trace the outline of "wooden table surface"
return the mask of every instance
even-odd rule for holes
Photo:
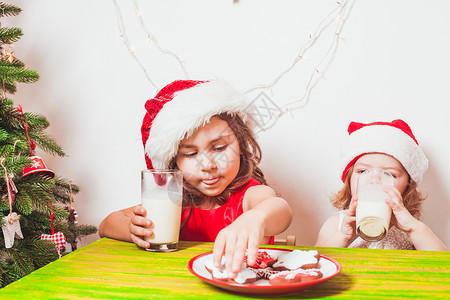
[[[202,299],[263,298],[259,296],[240,295],[217,288],[206,283],[191,274],[187,268],[188,261],[193,257],[212,250],[213,243],[181,242],[178,251],[170,253],[151,253],[139,248],[133,244],[105,238],[77,250],[17,281],[0,290],[0,299],[157,299],[161,298]],[[311,288],[292,295],[282,296],[271,296],[270,299],[287,298],[318,298],[322,297],[348,299],[374,297],[378,299],[386,298],[411,299],[411,298],[450,299],[450,252],[332,248],[315,248],[322,254],[335,259],[342,264],[342,272],[331,279]],[[282,248],[308,250],[314,248],[308,247],[270,246],[276,248]]]

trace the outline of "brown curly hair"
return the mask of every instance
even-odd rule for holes
[[[267,184],[263,173],[258,166],[261,160],[261,149],[252,130],[245,124],[240,116],[236,114],[222,113],[214,116],[216,116],[227,122],[238,141],[240,152],[240,167],[237,175],[234,179],[220,195],[216,196],[218,205],[222,205],[226,203],[234,191],[243,186],[252,178],[263,184]],[[205,195],[184,180],[183,185],[183,209],[189,207],[191,215],[194,206],[198,206],[206,200]],[[169,168],[177,169],[176,156],[169,165]],[[186,224],[188,219],[182,227]]]
[[[405,207],[414,217],[419,218],[421,213],[422,205],[423,201],[428,197],[422,195],[422,193],[417,190],[417,183],[410,178],[409,177],[409,182],[405,190],[402,195],[403,203]],[[331,197],[331,202],[333,206],[341,210],[348,209],[352,198],[350,181],[351,175],[353,171],[354,166],[351,166],[348,171],[346,175],[344,183],[344,187],[339,191]]]

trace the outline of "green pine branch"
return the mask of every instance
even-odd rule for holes
[[[50,124],[46,117],[43,116],[38,114],[29,112],[25,112],[23,116],[24,122],[28,123],[29,129],[29,131],[33,131],[40,132],[50,126]]]
[[[51,191],[53,184],[52,180],[38,175],[29,175],[23,178],[17,185],[20,185],[21,188],[16,195],[16,202],[14,205],[15,209],[21,214],[26,215],[32,214],[31,213],[36,210],[45,214],[49,216],[53,212],[48,203],[49,201],[54,208],[55,206],[54,200],[52,196]]]
[[[24,67],[24,63],[17,59],[14,59],[11,63],[9,60],[5,59],[0,59],[0,67],[8,67],[18,69],[23,69]],[[14,95],[17,90],[16,83],[5,82],[4,80],[0,80],[0,84],[5,90],[7,92]]]
[[[72,196],[78,193],[79,191],[79,187],[73,183],[69,183],[69,180],[55,176],[54,180],[55,184],[52,191],[54,197],[57,202],[68,204],[70,201],[71,194],[70,193],[70,188],[72,191]]]
[[[29,147],[24,124],[28,124],[28,132],[29,138],[33,141],[43,150],[48,153],[62,157],[66,155],[64,151],[54,138],[43,131],[51,125],[44,116],[32,113],[24,113],[23,118],[23,124],[20,113],[17,109],[5,104],[0,106],[0,127],[9,132],[9,139],[2,138],[0,135],[0,147],[3,145],[2,140],[6,143],[14,145],[17,149],[15,150],[23,150],[22,154],[29,154]],[[6,103],[5,99],[2,103]]]
[[[2,226],[4,225],[4,221],[1,219],[4,217],[9,213],[9,209],[8,198],[6,193],[3,193],[0,199],[0,226]],[[4,212],[6,213],[3,213]]]
[[[14,67],[19,68],[24,68],[25,66],[23,62],[17,59],[16,59],[11,62],[9,60],[5,59],[0,59],[0,66]]]
[[[14,281],[19,279],[24,276],[29,274],[33,271],[55,260],[59,257],[58,253],[53,242],[46,240],[41,240],[40,237],[33,236],[35,237],[24,236],[24,239],[16,239],[13,247],[9,249],[4,248],[0,248],[0,287],[5,286]]]
[[[17,42],[23,35],[22,31],[20,28],[12,27],[11,28],[7,27],[1,27],[0,30],[0,43],[3,44],[11,44]],[[1,8],[0,10],[0,15],[1,13]]]
[[[16,129],[20,127],[23,132],[23,129],[20,116],[20,112],[13,106],[13,102],[11,99],[7,98],[1,98],[0,101],[0,127],[1,127],[8,130],[11,129]]]
[[[30,138],[34,140],[39,147],[40,148],[46,152],[55,155],[62,157],[66,156],[65,152],[64,151],[58,143],[51,137],[43,132],[39,132],[35,134],[33,133],[29,134]]]
[[[24,246],[24,250],[28,253],[32,260],[34,264],[36,269],[37,269],[57,259],[59,256],[54,243],[48,240],[41,240],[40,237],[36,237],[30,241],[32,242],[25,243],[27,242],[24,238],[23,242]]]
[[[15,84],[4,83],[3,85],[6,92],[10,94],[15,94],[17,90],[17,88]]]
[[[51,233],[51,222],[49,214],[45,214],[37,211],[33,211],[30,215],[24,216],[21,217],[20,221],[22,232],[24,236],[36,236],[40,237],[41,233]]]
[[[0,66],[0,77],[1,83],[12,84],[17,83],[15,82],[22,83],[31,83],[35,82],[39,79],[39,75],[36,71],[28,69],[8,66]]]
[[[15,16],[19,15],[22,11],[23,10],[19,7],[9,4],[3,3],[5,2],[0,2],[0,17],[11,16]]]

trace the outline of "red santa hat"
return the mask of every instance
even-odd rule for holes
[[[428,161],[424,153],[420,147],[408,124],[402,120],[398,119],[391,122],[375,122],[366,124],[355,122],[351,122],[348,127],[349,136],[341,151],[341,161],[343,166],[342,181],[344,181],[348,170],[356,161],[361,156],[368,153],[382,153],[387,154],[397,159],[403,166],[411,177],[416,183],[420,183],[423,175],[428,167]]]
[[[145,158],[148,169],[166,169],[171,161],[176,155],[180,142],[191,135],[194,130],[208,122],[215,115],[222,113],[236,114],[240,116],[247,125],[251,125],[250,111],[247,98],[223,80],[200,81],[188,80],[178,80],[169,84],[160,90],[154,98],[148,100],[145,105],[146,111],[141,129],[142,139],[145,151]]]

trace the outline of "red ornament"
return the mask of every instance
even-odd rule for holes
[[[51,230],[52,234],[51,235],[45,234],[41,234],[41,240],[49,240],[54,242],[55,243],[58,250],[59,251],[63,250],[65,247],[66,240],[64,234],[60,232],[55,233],[53,222],[54,220],[54,211],[52,206],[50,202],[49,201],[47,202],[53,212],[52,212],[50,216],[51,224]]]
[[[22,177],[24,177],[33,174],[37,174],[45,177],[52,178],[55,176],[54,172],[46,167],[46,166],[42,159],[38,156],[33,156],[29,158],[32,160],[32,164],[24,168]]]
[[[8,181],[9,183],[9,187],[11,199],[11,206],[14,205],[15,197],[18,192],[18,191],[12,179],[9,178]],[[3,190],[8,191],[8,189],[6,185],[6,183],[4,183],[2,189]]]
[[[62,232],[58,232],[53,234],[52,235],[44,234],[41,235],[41,240],[49,240],[55,243],[56,246],[60,251],[64,249],[65,247],[66,240],[64,235]]]

